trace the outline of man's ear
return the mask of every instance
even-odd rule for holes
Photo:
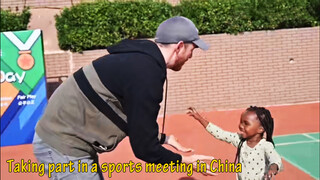
[[[185,45],[183,41],[179,41],[176,46],[176,51],[178,54]]]

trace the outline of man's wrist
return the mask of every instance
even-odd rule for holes
[[[167,136],[163,133],[161,133],[161,137],[159,141],[161,145],[162,144],[169,142],[167,140]]]

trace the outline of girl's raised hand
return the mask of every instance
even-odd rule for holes
[[[209,122],[205,119],[198,113],[194,107],[189,107],[188,110],[187,114],[190,116],[194,117],[194,118],[200,122],[203,126],[203,127],[207,127],[207,126]]]
[[[198,113],[194,107],[189,107],[188,110],[187,114],[193,117],[198,120],[200,120],[202,118],[200,114]]]

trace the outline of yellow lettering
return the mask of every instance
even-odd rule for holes
[[[82,165],[82,171],[80,172],[88,172],[88,164],[86,163],[82,163],[81,167]],[[92,163],[95,164],[97,163]]]
[[[224,171],[223,162],[222,164],[220,158],[218,161],[219,172],[224,172]]]
[[[200,172],[199,163],[201,161],[197,160],[197,172]]]
[[[141,163],[137,163],[135,167],[136,169],[137,174],[138,173],[142,171],[142,164]]]
[[[186,164],[185,163],[181,163],[180,166],[180,171],[177,169],[177,172],[182,172],[186,172]]]
[[[121,172],[122,168],[122,164],[120,163],[116,165],[116,171],[117,173]]]
[[[230,172],[234,172],[235,171],[235,167],[234,163],[229,163],[229,170]]]
[[[188,164],[187,169],[188,174],[187,174],[189,177],[192,176],[193,172],[193,165],[192,164]]]
[[[225,171],[223,172],[228,172],[228,164],[227,166],[228,160],[226,158],[224,166],[225,167]]]
[[[68,166],[69,164],[69,170],[71,173],[76,169],[72,166],[75,164],[71,161],[70,160]]]
[[[172,160],[170,163],[170,171],[171,173],[175,171],[174,164]]]
[[[206,172],[207,171],[206,167],[207,169],[206,164],[207,163],[201,163],[200,166],[200,172]]]
[[[14,167],[15,165],[14,172],[15,173],[19,173],[20,171],[20,164],[19,163],[15,163]]]
[[[146,172],[155,172],[155,164],[153,163],[146,163]],[[152,170],[151,168],[152,166]]]
[[[28,164],[25,162],[24,163],[24,159],[21,159],[21,171],[19,172],[27,172],[26,168],[24,167]]]
[[[107,163],[103,163],[101,166],[101,170],[104,174],[107,170],[108,172],[108,164]]]
[[[158,173],[162,171],[161,170],[162,165],[161,164],[157,164],[156,172]]]
[[[63,172],[66,172],[66,168],[68,167],[68,164],[64,163],[63,164]]]
[[[129,165],[128,163],[124,163],[123,172],[125,173],[126,172],[126,168],[130,166]]]
[[[213,159],[210,164],[210,168],[211,172],[216,172],[217,170],[217,168],[214,168],[213,164],[218,162],[217,161],[216,159]]]
[[[134,168],[132,167],[134,164],[130,159],[129,163],[130,167],[130,172],[131,174],[134,170]]]
[[[93,163],[91,170],[92,173],[97,172],[97,163]]]
[[[82,172],[81,169],[81,160],[78,160],[78,172]]]
[[[242,164],[241,163],[237,163],[236,171],[237,173],[242,172]]]
[[[55,171],[57,173],[61,173],[62,171],[62,167],[61,169],[62,165],[61,163],[57,163],[56,165],[57,167]]]
[[[163,166],[163,172],[166,172],[164,173],[168,172],[169,168],[168,170],[168,166],[169,166],[166,162]]]
[[[21,159],[21,161],[13,164],[14,160],[15,159],[10,159],[5,161],[8,163],[8,172],[10,173],[14,172],[15,173],[38,173],[38,174],[41,178],[45,173],[45,165],[42,163],[40,164],[33,162],[32,163],[30,159],[27,160]],[[51,177],[52,175],[51,173],[55,171],[55,164],[51,163],[49,163],[48,166],[48,176]],[[60,171],[61,173],[61,164],[59,170],[59,165],[57,169],[58,173]]]
[[[38,172],[38,164],[36,163],[32,163],[32,168],[31,172]],[[40,165],[39,164],[39,166],[40,166]],[[30,171],[30,170],[29,169],[29,171]]]
[[[12,163],[14,160],[15,159],[10,159],[6,161],[9,165],[8,168],[9,173],[13,172],[12,171]]]
[[[54,172],[55,166],[55,164],[53,163],[49,163],[48,166],[48,177],[50,178],[51,177],[51,173]]]
[[[108,177],[111,178],[112,176],[113,171],[114,173],[115,168],[115,164],[113,163],[109,163],[109,170]]]
[[[42,162],[39,166],[39,176],[42,177],[45,173],[44,165]]]

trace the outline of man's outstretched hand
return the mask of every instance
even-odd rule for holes
[[[215,158],[211,156],[201,155],[194,154],[196,155],[194,155],[186,156],[182,156],[182,163],[192,164],[193,165],[193,169],[196,170],[198,165],[198,161],[199,159],[199,164],[205,163],[206,165],[206,172],[202,172],[202,171],[200,172],[204,175],[209,175],[213,176],[218,174],[212,172],[209,164],[208,164],[203,161],[211,161]]]
[[[173,135],[170,135],[166,137],[165,144],[167,144],[173,147],[177,150],[181,152],[193,152],[194,150],[190,148],[183,147]]]

